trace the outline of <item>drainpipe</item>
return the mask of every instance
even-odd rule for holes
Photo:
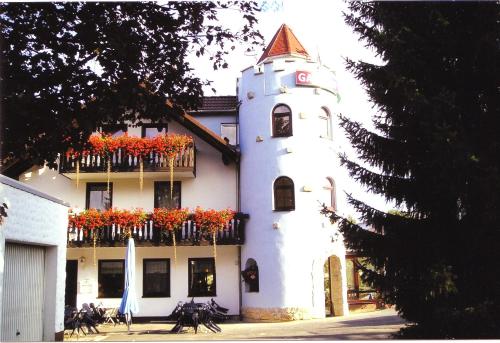
[[[239,298],[239,318],[241,322],[243,320],[242,311],[242,293],[241,270],[241,245],[238,245],[238,277],[237,275],[238,280]],[[241,148],[240,150],[240,157],[236,164],[236,175],[237,205],[237,211],[241,213],[241,198],[240,181],[240,177],[241,169],[240,171],[241,155]],[[240,133],[239,126],[239,112],[240,104],[238,103],[236,110],[237,110],[236,115],[236,135],[238,146],[239,144],[239,131]],[[236,94],[239,95],[238,83],[236,89]]]

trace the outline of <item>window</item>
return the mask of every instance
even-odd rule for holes
[[[331,119],[330,114],[326,108],[322,107],[321,109],[321,113],[319,116],[319,120],[320,128],[319,126],[320,133],[320,137],[324,138],[328,138],[330,139],[332,138],[331,125]]]
[[[98,260],[98,298],[120,298],[123,296],[124,286],[124,260]]]
[[[235,123],[222,123],[221,126],[221,137],[225,139],[227,138],[229,140],[229,144],[233,145],[237,145],[238,144],[237,133],[237,124]]]
[[[166,134],[168,130],[168,128],[167,124],[146,124],[142,126],[141,131],[141,137],[146,137],[151,138],[156,136],[160,134]]]
[[[105,182],[103,183],[87,183],[86,194],[86,209],[93,208],[100,210],[106,210],[112,207],[112,193],[113,185],[110,181],[109,188],[109,193],[107,190],[107,183]]]
[[[273,137],[285,137],[292,136],[292,115],[291,111],[289,107],[285,105],[279,105],[274,108],[272,115],[272,123]]]
[[[285,176],[277,178],[274,183],[274,204],[275,210],[280,211],[287,211],[295,209],[294,192],[294,185],[292,179]]]
[[[158,181],[154,183],[154,208],[181,208],[181,181],[174,181],[173,186],[172,198],[170,195],[170,181]]]
[[[337,210],[336,197],[335,181],[331,177],[327,177],[326,179],[327,181],[326,185],[323,188],[329,192],[329,201],[330,205],[329,206],[335,211]],[[325,202],[325,204],[329,204],[327,203]]]
[[[216,282],[215,263],[214,258],[188,258],[188,265],[189,270],[188,275],[188,280],[189,284],[188,289],[188,297],[211,296],[216,296]]]
[[[170,297],[170,259],[143,259],[143,297]]]
[[[124,124],[117,124],[113,125],[109,124],[111,125],[104,125],[102,128],[102,132],[106,134],[110,134],[113,137],[119,137],[124,135],[127,131],[127,126]]]

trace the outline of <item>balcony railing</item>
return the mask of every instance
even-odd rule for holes
[[[139,157],[134,156],[125,152],[121,147],[110,157],[111,165],[111,172],[139,172],[140,166]],[[79,173],[106,173],[108,158],[97,154],[91,154],[79,158],[80,163],[79,168]],[[174,159],[174,172],[190,172],[195,173],[195,146],[188,146]],[[153,151],[143,159],[144,172],[161,172],[169,170],[168,158],[164,155]],[[62,153],[58,171],[65,174],[77,172],[77,159]]]
[[[87,230],[83,228],[73,227],[68,228],[68,247],[86,247],[93,246],[94,238],[94,233],[96,236],[96,246],[101,247],[110,247],[125,246],[126,244],[124,229],[117,225],[111,225],[92,230]],[[135,240],[136,245],[141,246],[173,246],[173,236],[171,231],[156,228],[152,219],[148,219],[145,225],[139,227],[135,227],[132,231],[132,236]],[[245,220],[249,217],[247,214],[237,213],[231,221],[229,221],[224,230],[217,233],[216,240],[216,245],[240,245],[244,244],[245,236]],[[208,245],[212,244],[213,239],[211,235],[197,228],[196,223],[191,218],[183,223],[182,230],[175,230],[176,246],[183,246]]]

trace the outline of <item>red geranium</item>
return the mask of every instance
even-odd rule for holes
[[[197,226],[208,231],[208,232],[213,233],[224,229],[225,225],[234,217],[235,212],[229,209],[221,210],[217,211],[212,209],[206,210],[202,210],[201,208],[197,207],[194,214],[194,219]]]
[[[189,214],[187,209],[173,209],[159,208],[155,208],[152,216],[154,224],[162,229],[166,229],[171,231],[175,229],[180,227],[187,219]]]

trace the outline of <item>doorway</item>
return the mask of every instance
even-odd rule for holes
[[[325,305],[325,312],[326,316],[340,316],[344,315],[343,303],[342,284],[341,264],[340,259],[336,256],[332,254],[325,262],[323,267],[324,279]]]
[[[65,300],[65,305],[73,307],[76,307],[77,293],[77,287],[78,265],[78,260],[66,260],[66,277]]]

